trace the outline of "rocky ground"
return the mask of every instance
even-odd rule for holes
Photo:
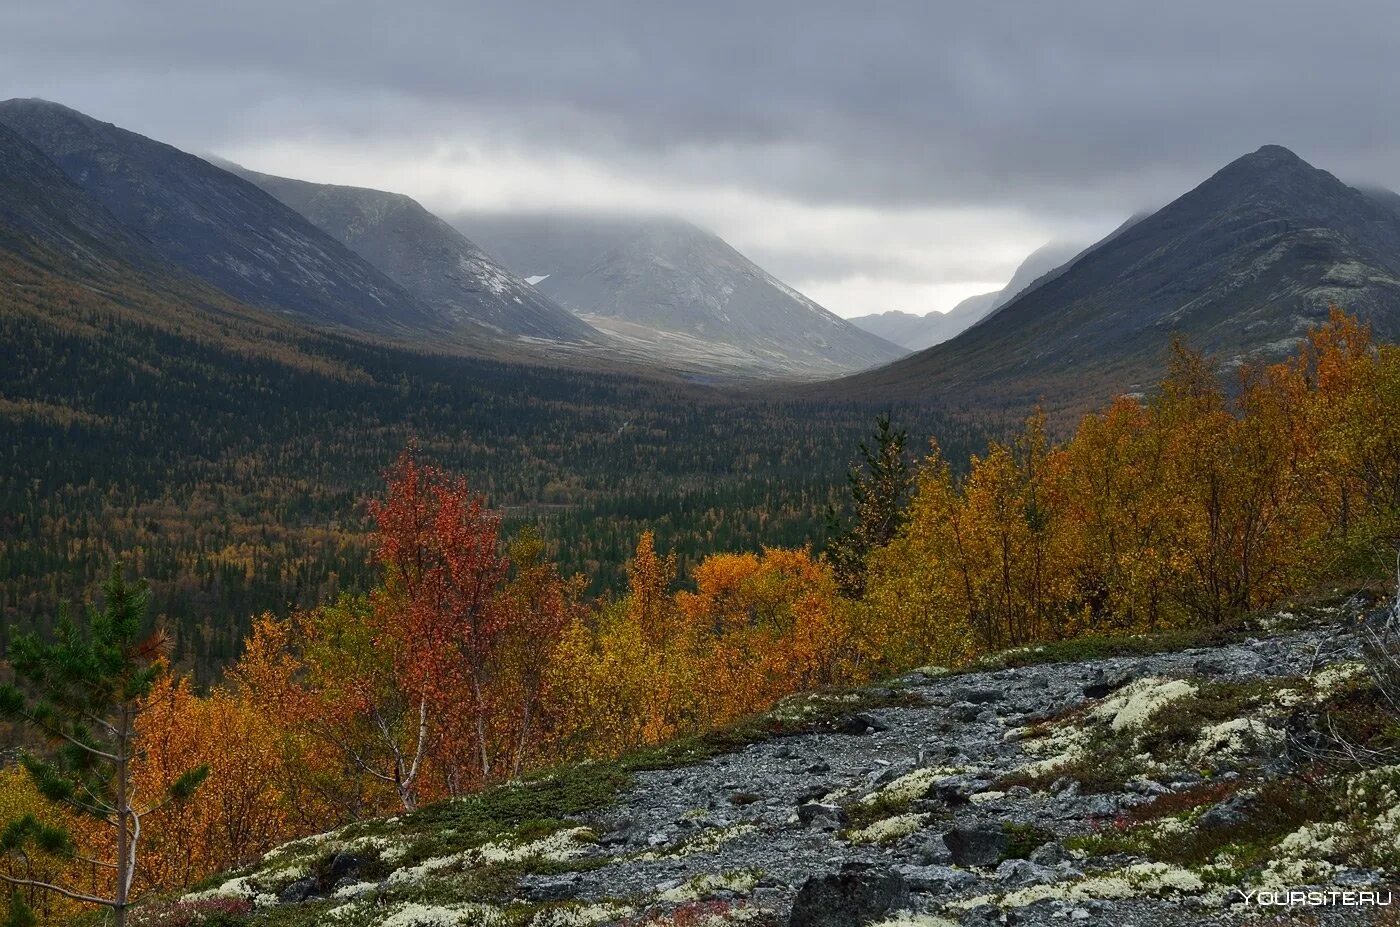
[[[680,751],[623,767],[602,763],[477,798],[288,845],[249,872],[187,897],[186,909],[234,901],[251,908],[246,923],[413,927],[494,923],[562,927],[618,922],[691,924],[752,921],[807,927],[1016,924],[1151,925],[1258,923],[1286,912],[1258,901],[1302,887],[1383,894],[1400,861],[1400,815],[1394,806],[1400,768],[1342,774],[1320,763],[1315,728],[1367,684],[1356,629],[1367,609],[1355,603],[1273,619],[1280,629],[1215,647],[1074,662],[1036,663],[1057,654],[1023,651],[998,658],[1003,667],[953,674],[933,669],[912,673],[878,690],[792,701],[726,752],[703,749],[694,763]],[[1360,924],[1382,909],[1344,906],[1338,893],[1326,907],[1292,909],[1293,923]]]

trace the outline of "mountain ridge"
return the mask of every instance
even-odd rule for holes
[[[1085,251],[1058,275],[1024,293],[950,341],[880,369],[838,381],[826,389],[997,406],[1023,412],[1035,405],[1081,409],[1154,381],[1163,368],[1171,340],[1178,335],[1229,367],[1285,354],[1335,305],[1370,321],[1383,339],[1400,334],[1400,215],[1279,146],[1266,146],[1233,161],[1158,211],[1119,230]]]
[[[447,319],[483,326],[501,336],[581,343],[603,341],[597,331],[489,257],[467,237],[407,195],[368,188],[318,183],[257,172],[227,161],[227,169],[263,189],[361,257]]]
[[[850,324],[767,272],[713,233],[681,220],[666,218],[566,219],[518,216],[505,218],[461,217],[455,224],[518,274],[540,278],[536,287],[642,356],[664,356],[682,360],[704,360],[717,368],[804,377],[830,375],[873,366],[902,355],[902,349]]]
[[[393,282],[301,216],[254,185],[187,152],[49,101],[13,98],[0,103],[0,124],[33,145],[129,231],[143,238],[162,259],[243,302],[324,324],[380,333],[439,332],[444,328],[433,313]]]

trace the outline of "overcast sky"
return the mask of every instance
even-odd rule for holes
[[[644,0],[637,2],[272,2],[202,3],[189,0],[3,0],[0,4],[0,96],[42,96],[193,151],[217,153],[266,172],[409,192],[434,211],[638,211],[676,214],[711,228],[773,272],[844,316],[888,309],[946,310],[964,296],[1000,287],[1023,256],[1052,238],[1091,239],[1135,211],[1171,200],[1233,158],[1266,143],[1281,143],[1346,180],[1400,186],[1400,2],[1177,0],[1170,2],[895,2]]]

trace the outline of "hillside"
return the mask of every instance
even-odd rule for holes
[[[490,258],[470,240],[407,196],[369,189],[313,183],[254,172],[230,164],[227,169],[265,190],[374,266],[444,318],[465,326],[479,325],[500,336],[583,343],[603,341],[594,329]]]
[[[408,334],[446,331],[443,320],[370,265],[296,213],[255,186],[193,155],[47,101],[14,99],[0,103],[0,124],[36,147],[132,235],[141,237],[164,261],[242,301],[316,323],[379,333]]]
[[[1141,390],[1162,371],[1170,341],[1179,335],[1233,369],[1253,358],[1275,358],[1290,351],[1309,327],[1324,318],[1333,303],[1369,321],[1384,340],[1400,334],[1400,214],[1277,146],[1266,146],[1231,163],[1192,191],[1087,250],[1057,277],[1026,292],[953,340],[889,366],[830,385],[831,393],[929,398],[949,404],[1026,410],[1040,400],[1052,408],[1082,408],[1123,390]]]
[[[521,276],[536,280],[539,289],[621,343],[638,359],[661,357],[752,375],[818,377],[872,367],[901,356],[903,350],[846,322],[770,275],[713,234],[679,220],[573,220],[544,217],[461,217],[456,225]]]
[[[951,339],[1008,302],[1032,285],[1043,282],[1081,252],[1082,246],[1065,242],[1051,242],[1037,249],[1020,264],[1007,285],[1000,290],[972,296],[961,301],[945,314],[935,311],[922,315],[894,310],[849,319],[851,323],[911,351],[923,350]]]
[[[146,241],[126,229],[109,213],[73,183],[44,154],[21,137],[0,125],[0,237],[0,247],[34,256],[41,251],[51,251],[72,262],[73,266],[91,272],[114,269],[120,263],[151,266],[160,262]]]
[[[932,666],[863,692],[794,697],[771,713],[714,736],[555,772],[459,800],[297,841],[190,894],[170,911],[224,908],[231,924],[463,925],[484,923],[550,926],[627,923],[755,923],[815,927],[914,923],[930,927],[1011,923],[1041,927],[1064,923],[1145,927],[1258,923],[1260,892],[1302,887],[1378,891],[1398,872],[1393,846],[1366,835],[1394,824],[1384,789],[1395,785],[1394,769],[1302,775],[1304,759],[1277,746],[1353,700],[1367,687],[1354,628],[1369,607],[1355,600],[1270,615],[1231,639],[1140,637],[1010,651],[955,674]],[[1319,909],[1319,924],[1368,924],[1378,909]]]

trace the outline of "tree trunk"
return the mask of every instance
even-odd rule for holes
[[[131,880],[130,873],[132,864],[131,841],[133,837],[130,820],[129,746],[132,732],[130,719],[127,711],[123,708],[116,744],[116,812],[117,828],[116,883],[112,908],[114,924],[118,927],[125,926]]]

